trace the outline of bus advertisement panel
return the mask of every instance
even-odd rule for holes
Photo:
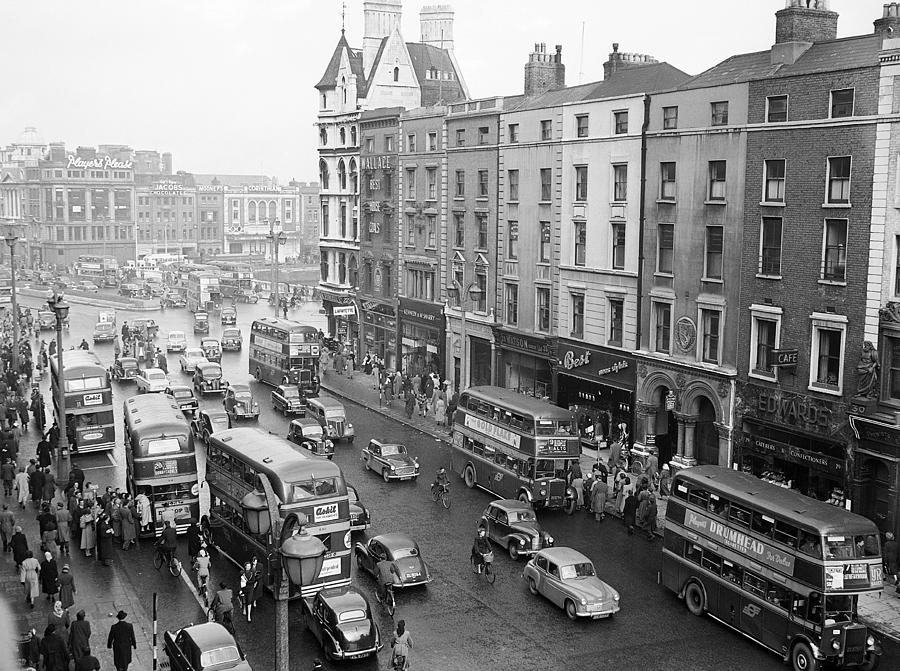
[[[63,357],[64,394],[67,436],[74,453],[81,453],[111,450],[115,444],[115,431],[112,400],[112,390],[108,372],[93,351],[79,350],[66,350]],[[50,360],[54,411],[58,422],[59,412],[57,397],[58,357],[54,356]]]
[[[451,468],[461,476],[469,487],[478,486],[504,498],[525,498],[536,507],[563,508],[571,514],[577,503],[577,493],[567,485],[566,475],[573,461],[580,459],[580,444],[572,412],[546,402],[500,387],[481,386],[470,388],[461,394],[458,407],[452,422]]]
[[[748,474],[716,466],[701,466],[680,470],[673,479],[672,494],[667,503],[661,582],[684,599],[692,615],[708,614],[790,660],[796,671],[809,671],[826,663],[843,668],[875,668],[881,652],[879,641],[857,617],[858,595],[882,591],[883,580],[878,529],[872,521],[843,509],[760,480]]]
[[[318,393],[320,347],[317,328],[294,321],[274,318],[263,318],[254,321],[251,328],[249,356],[249,371],[258,380],[271,385],[297,384],[303,393],[311,397]]]
[[[349,500],[347,488],[341,468],[331,461],[293,448],[292,443],[258,428],[243,427],[215,432],[209,438],[207,472],[211,503],[209,522],[215,543],[225,555],[240,567],[254,556],[258,557],[264,572],[264,584],[270,585],[271,578],[268,574],[268,559],[275,551],[266,535],[250,535],[244,522],[241,499],[251,491],[263,491],[258,478],[267,477],[274,493],[279,499],[278,509],[283,519],[289,522],[291,513],[302,513],[309,519],[304,529],[321,540],[327,549],[322,568],[317,579],[310,585],[300,588],[292,585],[291,596],[311,596],[324,588],[344,586],[350,584],[351,546]],[[282,537],[292,532],[292,528],[283,528]]]
[[[141,535],[148,536],[160,535],[167,520],[173,524],[179,533],[186,531],[191,520],[199,520],[199,484],[195,448],[190,426],[179,406],[168,396],[161,394],[149,394],[129,398],[124,405],[126,459],[126,480],[128,491],[134,496],[146,494],[151,506],[151,523],[141,529]]]

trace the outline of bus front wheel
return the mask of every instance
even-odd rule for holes
[[[468,488],[474,488],[476,482],[476,478],[474,468],[469,464],[464,471],[464,482]]]
[[[814,655],[810,646],[803,641],[799,641],[793,646],[791,654],[791,663],[794,671],[817,671],[819,664]]]
[[[690,613],[696,616],[701,616],[706,609],[706,597],[702,587],[697,582],[692,582],[685,588],[685,603]]]

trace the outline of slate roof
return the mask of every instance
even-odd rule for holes
[[[355,76],[356,75],[359,87],[363,85],[365,81],[363,69],[362,55],[362,51],[358,49],[352,49],[347,42],[344,32],[342,31],[341,36],[336,46],[325,72],[314,88],[321,89],[335,88],[343,51],[347,49],[351,70]]]
[[[882,43],[881,36],[871,34],[815,43],[792,64],[771,64],[771,50],[734,55],[682,84],[679,89],[689,89],[728,85],[769,78],[778,78],[877,66]]]

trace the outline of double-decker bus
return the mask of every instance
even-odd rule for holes
[[[108,371],[92,350],[65,350],[63,357],[63,372],[66,423],[59,421],[60,414],[57,400],[58,370],[58,356],[50,357],[53,404],[58,426],[65,427],[74,454],[112,450],[115,444],[115,431],[111,384]]]
[[[145,494],[151,503],[151,524],[140,532],[143,536],[161,535],[166,520],[171,522],[179,533],[187,530],[190,519],[199,520],[199,481],[194,442],[189,423],[180,408],[171,397],[161,394],[149,394],[129,398],[124,404],[126,471],[127,490],[133,495]]]
[[[872,521],[843,509],[760,480],[748,474],[715,466],[699,466],[679,471],[673,479],[672,496],[668,499],[662,565],[662,584],[683,597],[690,612],[696,615],[708,614],[790,661],[795,671],[813,671],[825,662],[844,668],[874,669],[880,655],[880,643],[857,617],[857,605],[860,594],[881,592],[883,581],[878,529]]]
[[[320,346],[317,328],[293,321],[275,318],[261,318],[253,322],[250,335],[249,362],[249,371],[258,380],[272,385],[289,384],[297,384],[306,395],[315,395],[318,391],[317,386],[319,371]]]
[[[574,512],[577,501],[576,492],[566,484],[566,473],[572,462],[579,459],[580,445],[573,413],[557,406],[497,386],[475,386],[461,393],[452,426],[451,469],[462,477],[468,487],[480,487],[503,498],[517,499],[530,502],[536,507],[563,508],[570,514]]]
[[[219,269],[220,273],[220,283],[222,294],[226,297],[231,298],[234,294],[236,289],[249,292],[252,288],[253,284],[253,274],[251,265],[248,263],[212,260],[209,264]]]
[[[119,265],[117,259],[111,256],[80,255],[75,264],[75,272],[77,276],[97,281],[102,285],[105,278],[110,277],[115,278],[119,269]]]
[[[194,271],[189,273],[187,285],[186,297],[188,309],[193,312],[204,311],[210,308],[213,304],[217,305],[221,304],[222,298],[218,271]]]
[[[302,588],[291,586],[291,596],[310,596],[322,589],[350,584],[351,544],[349,501],[347,487],[340,467],[331,461],[296,449],[287,440],[260,429],[247,427],[224,430],[212,434],[209,440],[206,478],[210,488],[210,526],[216,546],[239,567],[256,555],[264,571],[268,571],[269,559],[275,550],[266,536],[251,535],[246,528],[240,501],[250,491],[263,491],[258,481],[260,476],[267,476],[278,501],[278,509],[283,519],[291,513],[303,513],[308,519],[305,529],[324,543],[327,551],[319,576],[311,585]],[[271,583],[267,575],[264,584]]]

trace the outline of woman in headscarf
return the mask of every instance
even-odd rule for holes
[[[62,569],[62,572],[59,578],[59,597],[63,608],[68,609],[74,605],[74,596],[77,591],[72,573],[69,565],[65,564]]]
[[[33,609],[34,601],[39,595],[39,586],[40,564],[33,556],[32,552],[28,549],[21,564],[21,569],[22,581],[25,587],[25,600]]]
[[[65,639],[67,639],[68,631],[70,624],[70,620],[69,613],[64,609],[61,601],[58,600],[54,602],[53,609],[48,615],[48,625],[54,625],[58,633]]]
[[[96,545],[96,515],[89,502],[85,502],[85,507],[81,509],[80,520],[81,536],[80,549],[84,551],[86,557],[91,557]]]
[[[121,533],[123,545],[123,550],[129,550],[131,545],[134,545],[136,541],[136,534],[134,514],[134,506],[133,501],[130,500],[124,501],[120,511],[121,525]]]
[[[44,560],[41,564],[40,575],[42,590],[47,596],[47,600],[52,602],[56,599],[59,589],[59,573],[57,564],[51,552],[48,551],[44,553]]]

